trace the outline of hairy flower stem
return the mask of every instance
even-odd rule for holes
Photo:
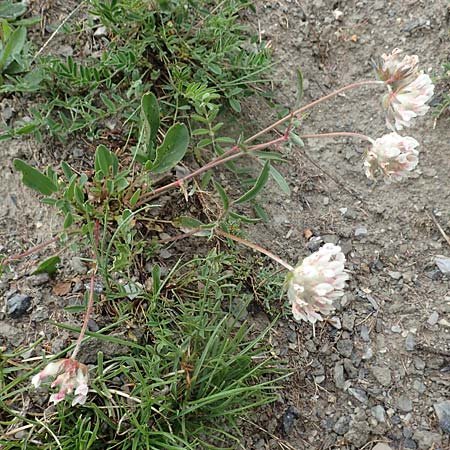
[[[85,334],[92,311],[94,300],[95,277],[97,270],[97,265],[94,260],[90,281],[89,295],[87,307],[85,314],[83,323],[74,349],[72,354],[70,358],[75,360],[77,355],[79,351]],[[95,223],[94,234],[94,244],[96,248],[98,248],[99,238],[99,220],[97,219]],[[94,259],[97,252],[93,251]]]
[[[22,253],[14,255],[10,257],[5,259],[1,262],[1,267],[5,266],[11,262],[28,256],[33,253],[43,248],[44,248],[53,243],[59,241],[60,237],[55,237],[38,245]]]
[[[266,255],[267,256],[290,271],[294,270],[294,267],[289,264],[273,253],[266,249],[256,244],[244,239],[217,229],[213,231],[216,235],[224,237],[232,240],[255,250]]]
[[[300,135],[298,136],[302,139],[315,138],[326,138],[330,137],[347,136],[359,138],[363,140],[365,140],[373,144],[374,140],[367,136],[363,134],[354,132],[329,132],[331,133],[312,134],[308,134]]]
[[[384,81],[374,80],[369,80],[367,81],[363,81],[350,84],[339,89],[306,105],[298,109],[279,120],[245,140],[244,143],[249,143],[261,136],[272,130],[278,126],[291,119],[301,113],[317,105],[318,104],[327,100],[348,90],[358,87],[370,85],[383,85],[386,83]]]
[[[241,147],[238,145],[234,146],[221,155],[215,158],[211,161],[198,169],[183,177],[175,181],[154,190],[142,196],[141,200],[134,206],[138,207],[141,206],[152,198],[170,189],[183,186],[184,183],[206,171],[247,154],[252,154],[250,152],[264,149],[272,145],[275,145],[287,141],[289,137],[285,133],[285,135],[265,143],[252,146],[242,151],[238,151]]]

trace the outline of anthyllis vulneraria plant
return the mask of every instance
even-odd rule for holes
[[[345,257],[338,246],[327,244],[294,267],[269,251],[256,244],[229,233],[226,217],[242,217],[232,212],[233,206],[253,200],[262,189],[271,175],[279,182],[281,175],[270,166],[275,154],[263,151],[270,147],[277,148],[280,144],[303,145],[303,139],[346,136],[358,138],[370,143],[365,153],[364,169],[367,176],[374,179],[379,173],[389,183],[404,180],[418,164],[418,143],[414,138],[397,134],[396,130],[411,126],[413,118],[424,115],[429,108],[427,104],[433,94],[434,87],[429,77],[418,70],[418,56],[401,56],[401,50],[396,49],[389,55],[383,55],[377,70],[378,79],[355,82],[299,108],[262,130],[228,149],[223,149],[201,167],[167,184],[154,188],[151,184],[152,176],[168,173],[183,159],[189,145],[189,132],[183,124],[174,124],[168,131],[162,144],[156,145],[159,122],[159,108],[155,95],[145,94],[142,105],[146,119],[145,128],[148,137],[143,151],[138,148],[132,156],[130,167],[123,167],[115,154],[104,146],[97,148],[94,175],[77,174],[64,162],[62,168],[66,181],[62,181],[52,169],[45,175],[20,160],[16,160],[16,168],[22,172],[25,184],[48,196],[47,202],[60,208],[66,217],[65,228],[77,225],[80,230],[83,225],[88,231],[88,241],[95,249],[98,258],[98,223],[105,224],[104,237],[108,234],[110,224],[103,214],[117,204],[123,205],[123,209],[114,211],[121,227],[138,220],[142,208],[152,208],[152,203],[161,193],[177,188],[187,200],[197,185],[188,188],[189,181],[218,166],[243,157],[254,157],[263,167],[252,188],[234,201],[230,200],[223,187],[217,183],[213,183],[223,205],[223,210],[215,222],[205,224],[193,218],[189,221],[177,221],[183,233],[160,241],[159,245],[193,235],[233,240],[263,253],[287,269],[286,288],[294,319],[314,323],[321,320],[333,310],[333,301],[344,294],[345,283],[350,278],[344,267]],[[378,138],[373,138],[359,132],[343,131],[314,134],[295,133],[305,111],[343,92],[362,86],[384,86],[388,92],[382,100],[388,126],[393,131]],[[75,390],[75,403],[83,403],[86,394],[87,376],[72,354],[72,361],[55,363],[33,379],[35,384],[47,375],[57,375],[54,385],[61,386],[60,394],[51,399],[57,402]],[[102,277],[110,277],[110,270],[104,267],[110,263],[113,241],[112,238],[103,261]],[[84,323],[78,342],[82,338],[94,299],[91,287]],[[277,135],[261,143],[253,143],[273,130]],[[3,265],[17,258],[11,257],[3,261]],[[92,286],[95,269],[90,280]],[[138,183],[144,177],[145,183]]]

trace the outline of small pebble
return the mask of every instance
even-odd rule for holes
[[[411,333],[409,333],[405,340],[405,346],[407,351],[414,351],[415,347],[415,336]]]
[[[435,310],[429,317],[427,321],[428,325],[433,326],[437,324],[439,319],[439,315]]]
[[[292,405],[290,405],[286,410],[283,415],[281,421],[282,428],[284,435],[288,436],[291,433],[295,420],[299,418],[300,414],[300,413],[296,407]]]
[[[21,294],[16,294],[7,300],[7,314],[12,318],[17,319],[24,315],[27,311],[31,304],[31,297]]]

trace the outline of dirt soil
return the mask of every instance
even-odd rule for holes
[[[351,279],[347,293],[338,304],[334,320],[315,325],[297,324],[291,318],[280,320],[270,338],[279,360],[286,360],[293,373],[280,393],[278,401],[242,423],[245,436],[241,444],[244,449],[379,450],[399,449],[450,450],[450,298],[449,275],[444,275],[435,264],[436,255],[450,256],[450,245],[444,234],[450,235],[449,118],[445,116],[435,123],[431,113],[403,134],[411,135],[421,143],[420,168],[410,180],[398,185],[373,184],[365,179],[362,163],[363,143],[349,139],[312,140],[286,154],[289,163],[280,168],[293,189],[290,197],[284,196],[274,184],[270,186],[264,203],[273,220],[249,229],[254,240],[293,263],[315,251],[322,242],[338,243],[346,254]],[[304,78],[304,103],[354,81],[374,78],[371,60],[399,46],[408,54],[418,54],[423,70],[436,75],[449,56],[449,12],[446,0],[389,2],[380,0],[340,1],[257,0],[257,11],[245,18],[259,30],[262,39],[271,41],[277,66],[274,81],[275,98],[281,104],[292,109],[295,96],[295,68],[301,68]],[[65,288],[63,279],[52,282],[60,291],[50,287],[45,277],[30,277],[33,258],[1,281],[0,343],[9,348],[36,340],[49,320],[78,324],[78,317],[62,312],[61,293],[66,288],[72,293],[64,297],[68,305],[82,302],[81,288],[88,269],[81,259],[72,259],[63,264],[62,272],[71,282]],[[0,252],[16,253],[53,236],[60,224],[50,209],[43,208],[31,191],[23,187],[11,164],[14,157],[37,160],[40,167],[50,163],[48,150],[28,140],[2,143],[0,147]],[[358,131],[376,138],[387,132],[379,103],[382,88],[361,88],[316,107],[305,120],[303,132]],[[16,320],[5,316],[5,300],[17,292],[31,296],[31,313]],[[265,111],[263,104],[250,104],[246,112],[256,131],[270,122],[271,110]],[[59,352],[70,342],[68,333],[60,332],[52,339],[50,351]],[[256,324],[268,323],[261,312],[252,316]],[[438,85],[434,102],[438,102],[445,86]],[[11,106],[10,100],[1,102],[2,115]]]

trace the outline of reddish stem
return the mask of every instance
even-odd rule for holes
[[[347,136],[359,138],[363,140],[365,140],[371,143],[375,142],[369,137],[363,134],[355,132],[328,132],[330,133],[312,134],[306,134],[298,136],[302,139],[313,138],[325,138],[330,137]]]
[[[288,120],[312,107],[333,97],[341,93],[354,88],[368,85],[379,84],[385,84],[385,81],[368,80],[370,81],[363,81],[350,84],[339,89],[306,105],[298,109],[279,120],[245,140],[244,143],[248,143],[251,142],[260,136],[266,133],[287,121]]]
[[[93,266],[90,281],[90,286],[88,302],[87,307],[85,314],[83,323],[74,349],[72,354],[70,358],[75,360],[82,343],[88,324],[93,307],[94,301],[94,297],[95,277],[97,269],[95,261]],[[99,220],[97,219],[95,223],[94,234],[94,244],[98,249],[99,237]],[[93,253],[95,259],[95,250]]]
[[[22,253],[15,255],[12,256],[3,260],[1,264],[2,267],[5,266],[11,262],[28,256],[33,253],[53,243],[58,241],[60,239],[59,237],[55,237],[28,250]]]

